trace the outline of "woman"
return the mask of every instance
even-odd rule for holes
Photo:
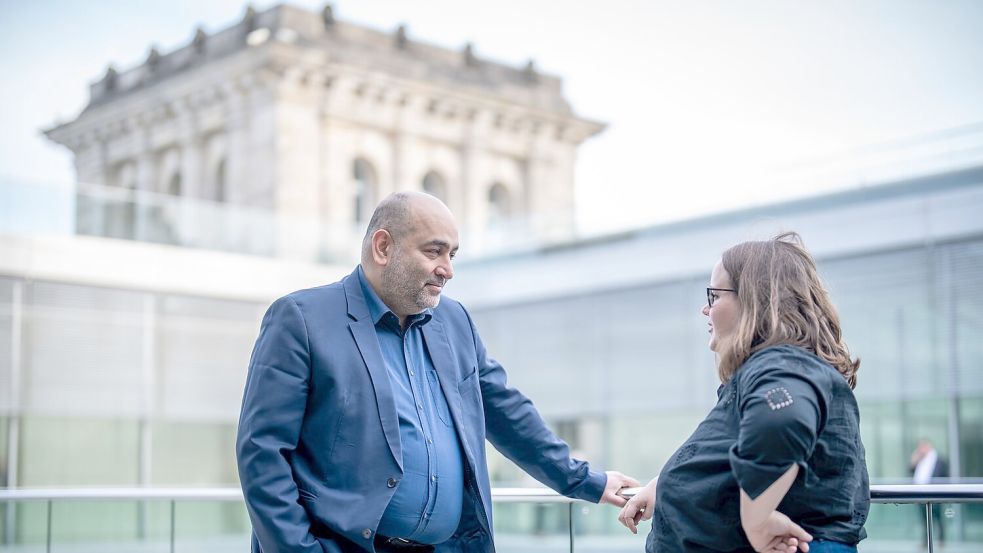
[[[622,509],[618,519],[634,533],[639,522],[654,517],[646,545],[647,553],[722,551],[815,552],[856,552],[856,543],[865,537],[863,527],[869,508],[868,478],[859,430],[859,413],[853,393],[859,361],[851,358],[843,341],[838,316],[818,276],[814,261],[795,233],[785,233],[772,240],[741,243],[725,251],[713,270],[702,313],[709,318],[709,348],[717,353],[720,385],[717,405],[653,480]]]

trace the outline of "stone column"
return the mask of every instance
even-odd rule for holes
[[[137,240],[148,240],[153,230],[149,228],[152,223],[154,211],[159,207],[155,199],[158,192],[158,184],[156,180],[156,161],[152,146],[150,122],[146,119],[138,119],[134,128],[135,137],[137,141],[136,168],[136,189],[133,193],[132,204],[122,206],[123,219],[130,218],[127,212],[132,213],[133,228],[131,237]],[[123,228],[123,233],[127,234],[127,229]],[[123,227],[128,226],[125,222]]]
[[[105,139],[99,135],[93,134],[85,136],[88,140],[75,151],[75,166],[78,184],[86,185],[105,186],[109,183],[106,164],[106,146]]]
[[[227,144],[226,186],[227,200],[230,204],[247,204],[247,196],[245,192],[249,158],[247,135],[249,123],[249,115],[246,109],[245,100],[240,90],[233,85],[229,84],[222,89],[225,96],[225,128]]]
[[[203,228],[215,221],[218,215],[212,204],[201,201],[204,191],[202,160],[203,156],[203,147],[194,112],[189,110],[181,115],[180,128],[180,170],[182,181],[181,197],[177,199],[178,207],[176,215],[177,224],[176,229],[181,243],[191,246],[215,247],[208,238],[208,232]]]
[[[309,80],[300,68],[293,68],[276,85],[277,93],[274,99],[275,172],[273,193],[279,232],[277,250],[280,255],[304,261],[316,260],[321,243],[319,223],[318,202],[313,200],[319,196],[319,155],[323,138],[320,119],[320,91],[310,85],[310,81],[317,82],[316,78]]]
[[[463,233],[468,239],[467,250],[478,252],[483,246],[482,239],[487,219],[486,183],[484,178],[488,167],[483,167],[487,162],[486,150],[492,114],[486,111],[478,111],[469,123],[463,138],[460,152],[461,158],[460,192],[461,220],[463,224]]]
[[[179,116],[181,164],[182,186],[182,195],[191,198],[201,198],[206,197],[202,163],[203,153],[203,146],[197,123],[196,113],[186,106],[182,106],[182,112]]]
[[[75,151],[75,163],[77,186],[75,206],[76,214],[76,232],[92,235],[104,235],[107,215],[102,194],[109,183],[109,177],[107,163],[107,150],[106,139],[100,135],[94,135],[88,143]]]
[[[377,200],[380,200],[390,192],[414,190],[419,188],[414,183],[410,181],[408,156],[411,151],[411,140],[402,128],[396,128],[393,132],[390,140],[392,151],[392,190],[383,190],[380,186]],[[380,185],[386,181],[380,179]]]

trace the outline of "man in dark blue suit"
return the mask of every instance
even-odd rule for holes
[[[250,362],[237,439],[237,456],[240,479],[253,528],[252,551],[267,553],[302,552],[493,552],[490,487],[484,448],[485,439],[535,478],[566,496],[621,506],[625,501],[617,492],[638,482],[617,472],[596,473],[584,462],[571,458],[568,446],[550,431],[530,401],[507,383],[505,370],[487,354],[468,312],[456,301],[441,297],[442,288],[453,276],[452,260],[458,248],[458,234],[452,214],[439,200],[421,193],[397,193],[384,200],[374,213],[362,244],[361,265],[338,283],[293,293],[274,302],[266,314]]]

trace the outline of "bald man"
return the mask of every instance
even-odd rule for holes
[[[338,283],[292,293],[274,302],[266,314],[251,358],[239,425],[237,455],[240,479],[253,528],[252,552],[493,552],[491,494],[484,447],[485,439],[535,478],[566,496],[621,506],[626,501],[616,492],[638,482],[617,472],[596,473],[584,462],[570,457],[569,447],[549,430],[529,399],[508,385],[504,369],[488,355],[467,310],[441,292],[453,275],[452,261],[458,249],[458,232],[451,212],[437,198],[419,193],[397,193],[386,198],[375,210],[363,240],[360,266]]]

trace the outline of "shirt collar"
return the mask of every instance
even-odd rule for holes
[[[368,280],[361,265],[358,266],[357,274],[362,291],[365,298],[368,310],[374,324],[378,325],[389,313],[398,324],[398,318],[385,304],[374,290]],[[410,326],[414,324],[424,325],[432,319],[432,309],[428,308],[420,313],[409,316]]]

